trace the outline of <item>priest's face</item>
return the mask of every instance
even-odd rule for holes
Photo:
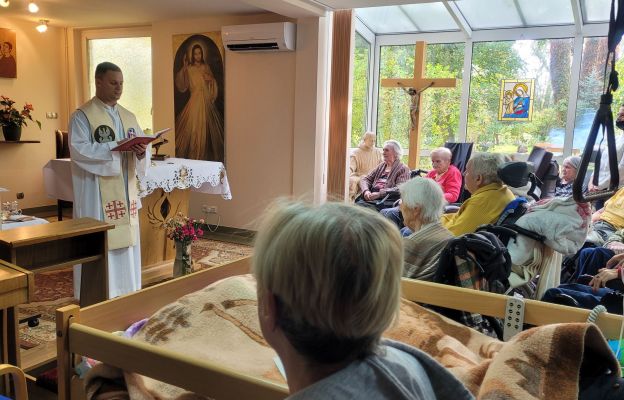
[[[122,72],[108,70],[103,74],[101,78],[96,78],[95,82],[96,86],[96,96],[106,104],[111,105],[115,105],[122,95],[123,89],[123,76]]]

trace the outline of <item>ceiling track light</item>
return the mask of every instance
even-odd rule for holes
[[[36,3],[31,1],[28,5],[28,9],[30,13],[36,13],[39,11],[39,7]]]
[[[4,7],[5,8],[9,6],[10,5],[10,1],[8,0],[0,0],[0,7]]]
[[[41,33],[43,33],[47,31],[48,27],[48,22],[50,22],[46,19],[43,19],[39,20],[39,25],[36,26],[36,30]]]

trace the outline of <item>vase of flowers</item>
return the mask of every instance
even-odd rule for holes
[[[173,268],[173,276],[177,277],[189,274],[193,271],[191,252],[191,243],[203,235],[202,227],[204,223],[204,219],[196,220],[184,216],[179,212],[175,217],[167,220],[164,225],[167,233],[167,237],[174,241],[176,252]]]
[[[5,96],[0,96],[0,123],[6,141],[19,141],[21,137],[21,131],[23,126],[27,126],[27,121],[29,120],[35,122],[41,130],[41,122],[32,118],[31,112],[34,110],[32,104],[26,103],[21,111],[14,107],[15,101]]]

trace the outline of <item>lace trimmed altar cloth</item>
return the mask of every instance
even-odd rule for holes
[[[190,189],[198,192],[210,194],[220,194],[225,200],[230,200],[232,197],[225,169],[222,162],[215,162],[175,158],[170,158],[163,161],[153,161],[152,167],[148,168],[145,178],[139,178],[139,197],[145,197],[150,194],[155,190],[160,188],[169,193],[175,189]]]
[[[163,161],[153,161],[153,165],[148,168],[146,176],[139,179],[139,196],[144,197],[150,194],[156,189],[161,188],[168,193],[176,189],[189,189],[193,191],[210,194],[220,194],[223,198],[228,200],[232,197],[225,169],[222,162],[214,162],[175,158],[170,158]],[[71,176],[71,163],[70,158],[50,160],[43,170],[47,197],[69,201],[74,200]]]

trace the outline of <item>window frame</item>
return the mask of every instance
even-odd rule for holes
[[[562,157],[566,157],[572,154],[573,140],[582,56],[583,41],[588,37],[607,36],[608,30],[608,24],[594,23],[586,24],[581,21],[573,25],[563,25],[540,27],[497,29],[427,33],[418,33],[383,35],[375,35],[374,66],[371,70],[372,76],[368,78],[372,85],[372,101],[369,110],[370,126],[376,128],[380,85],[379,79],[381,46],[406,45],[412,45],[417,41],[424,41],[428,44],[455,43],[465,42],[464,57],[464,65],[461,98],[459,127],[456,137],[464,143],[467,136],[468,102],[470,94],[470,82],[472,66],[473,43],[495,41],[560,39],[567,38],[573,39],[573,52],[570,75],[570,87],[566,120],[563,153]],[[427,150],[421,150],[421,158],[429,155]]]
[[[366,124],[366,130],[372,130],[372,115],[371,110],[374,101],[373,94],[374,81],[373,79],[375,75],[374,72],[376,56],[375,57],[376,41],[376,36],[361,20],[356,17],[355,20],[355,32],[361,35],[369,45],[369,63],[368,70],[369,74],[367,80],[367,91]]]
[[[117,28],[109,29],[89,29],[81,31],[80,38],[82,64],[81,62],[82,84],[82,90],[79,92],[82,97],[78,104],[82,104],[90,99],[89,89],[91,77],[89,75],[89,65],[88,40],[107,39],[136,38],[137,37],[148,37],[153,40],[151,27],[147,26],[139,27]],[[153,108],[153,96],[152,98],[152,110]],[[152,66],[153,68],[153,63],[151,59]]]

